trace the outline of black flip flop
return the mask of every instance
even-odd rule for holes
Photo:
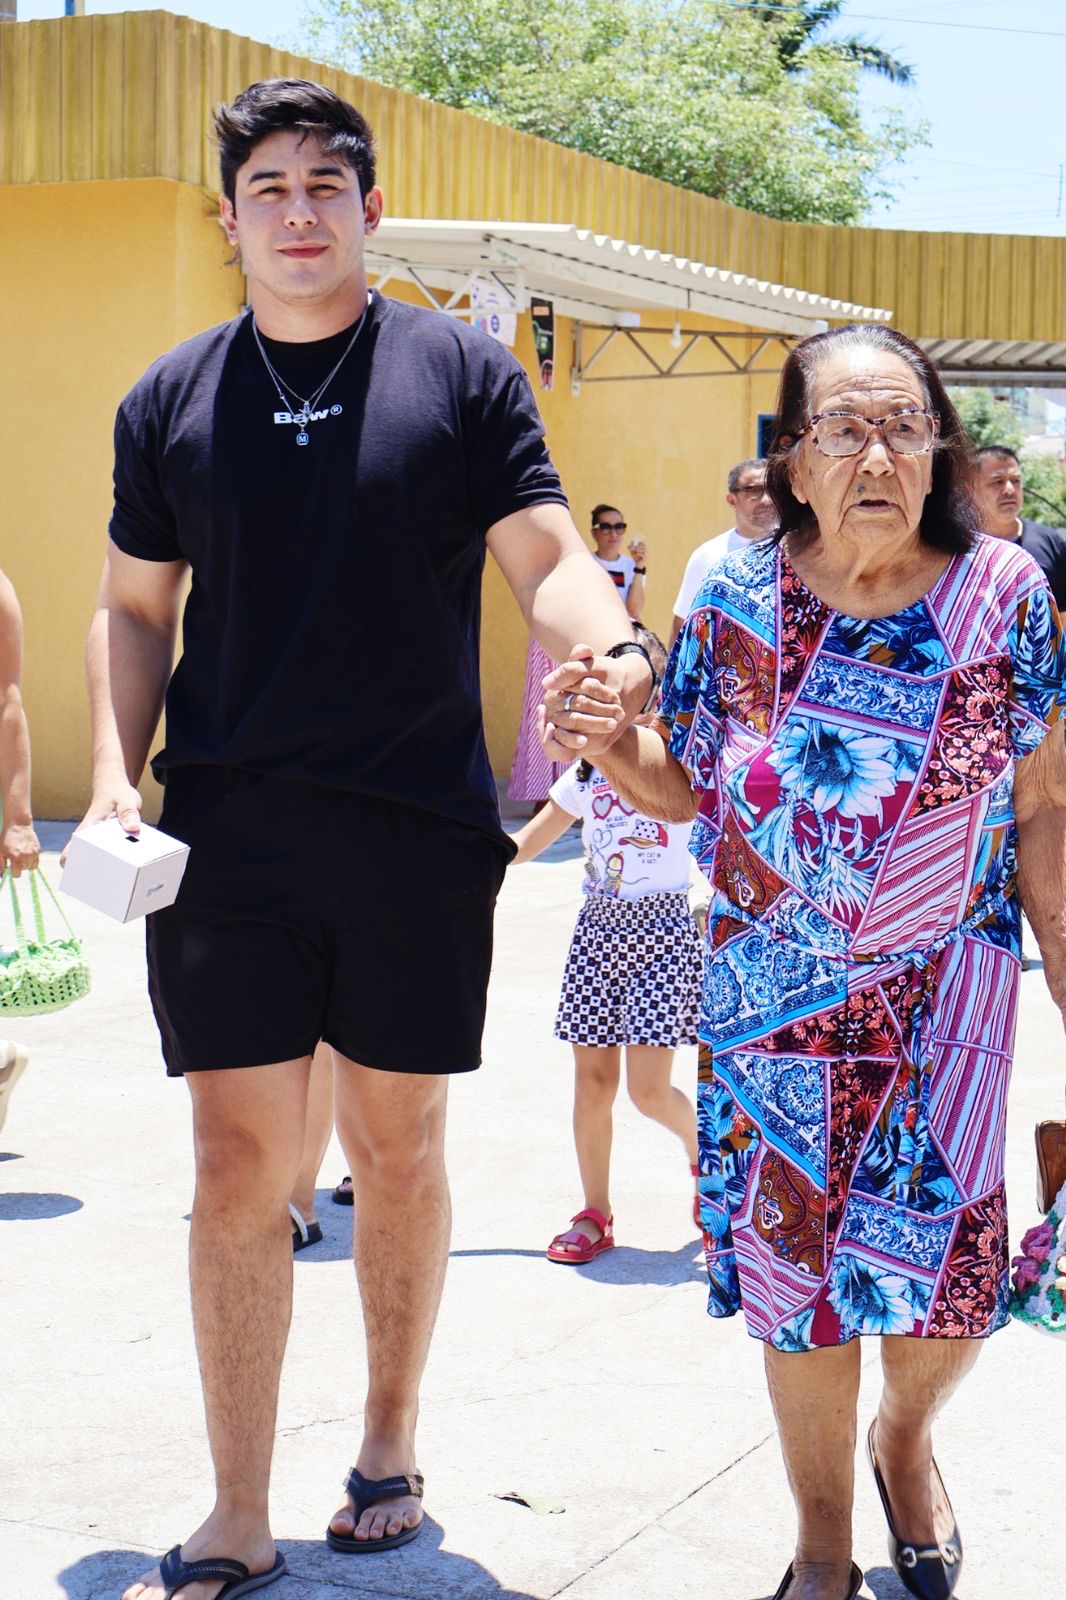
[[[424,1476],[419,1473],[400,1475],[381,1480],[370,1480],[353,1467],[344,1484],[345,1492],[351,1496],[354,1502],[353,1516],[356,1523],[366,1509],[385,1499],[414,1494],[421,1501],[424,1493]],[[422,1532],[423,1518],[413,1527],[405,1527],[398,1534],[362,1540],[336,1534],[329,1528],[326,1533],[326,1541],[330,1548],[340,1552],[357,1554],[378,1553],[397,1548],[414,1540]]]
[[[244,1563],[228,1558],[209,1558],[188,1562],[181,1558],[181,1545],[176,1545],[160,1560],[160,1571],[164,1586],[165,1600],[169,1600],[176,1591],[196,1581],[219,1579],[229,1580],[218,1593],[217,1600],[237,1600],[276,1581],[287,1573],[285,1558],[278,1551],[273,1567],[266,1572],[253,1575]]]
[[[294,1254],[307,1247],[322,1241],[323,1235],[320,1224],[316,1221],[307,1222],[296,1208],[290,1203],[289,1208],[292,1224],[292,1245]]]
[[[354,1202],[354,1194],[352,1186],[352,1180],[350,1176],[346,1176],[332,1191],[332,1201],[339,1205],[352,1206]],[[348,1185],[347,1189],[343,1185]]]

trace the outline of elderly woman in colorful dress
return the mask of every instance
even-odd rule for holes
[[[1057,613],[1038,567],[1017,545],[975,534],[963,492],[966,438],[936,373],[919,348],[891,329],[859,325],[812,336],[790,354],[783,373],[768,482],[780,515],[780,536],[732,558],[704,584],[670,661],[658,730],[630,728],[598,765],[635,807],[669,821],[697,816],[691,847],[713,888],[702,1014],[699,1117],[704,1227],[713,1317],[741,1312],[760,1341],[798,1520],[798,1542],[778,1600],[851,1600],[863,1581],[850,1547],[861,1336],[879,1336],[884,1385],[866,1441],[889,1528],[889,1554],[907,1590],[924,1600],[945,1600],[958,1582],[963,1546],[931,1449],[934,1418],[1009,1313],[1003,1127],[1019,980],[1019,901],[1034,925],[1053,999],[1066,1005],[1066,939],[1063,931],[1066,762],[1062,716],[1066,659]],[[576,648],[547,693],[546,747],[580,749],[582,734],[611,709],[587,652]]]

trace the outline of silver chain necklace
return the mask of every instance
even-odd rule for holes
[[[370,305],[370,296],[346,347],[337,362],[310,398],[304,398],[290,384],[288,388],[299,403],[299,409],[291,400],[283,381],[267,355],[253,313],[252,328],[255,341],[268,374],[274,384],[283,406],[285,419],[298,425],[299,430],[296,436],[296,445],[305,446],[309,443],[308,423],[321,420],[328,415],[340,415],[344,408],[338,403],[321,412],[316,409],[326,390],[339,371],[358,339],[363,328]]]

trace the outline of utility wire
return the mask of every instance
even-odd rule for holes
[[[979,31],[1010,35],[1016,37],[1032,37],[1066,39],[1066,32],[1010,28],[988,24],[951,22],[926,18],[891,17],[853,12],[849,11],[845,20],[869,21],[909,26],[913,25],[946,28],[963,31]],[[797,13],[794,5],[768,4],[760,0],[723,0],[730,8],[739,10],[772,11],[784,14]]]

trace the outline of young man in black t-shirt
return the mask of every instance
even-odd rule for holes
[[[478,675],[479,581],[489,549],[543,646],[562,661],[578,639],[600,653],[591,669],[580,654],[556,674],[547,702],[561,742],[595,756],[647,700],[653,677],[613,588],[572,525],[524,373],[499,345],[448,318],[369,295],[363,250],[382,213],[369,128],[354,109],[317,84],[277,80],[253,86],[218,114],[224,227],[246,270],[252,314],[196,337],[155,363],[121,404],[116,425],[115,502],[107,561],[87,652],[94,725],[94,791],[86,822],[116,815],[131,832],[139,826],[138,782],[166,697],[167,741],[154,766],[167,787],[162,825],[192,845],[179,901],[148,920],[149,985],[169,1074],[186,1076],[193,1102],[197,1181],[190,1242],[193,1308],[216,1481],[216,1505],[202,1526],[126,1594],[127,1600],[212,1600],[258,1590],[285,1572],[268,1527],[267,1496],[279,1374],[290,1312],[292,1259],[287,1200],[300,1156],[310,1055],[321,1036],[337,1054],[336,1121],[355,1181],[355,1256],[367,1335],[369,1377],[362,1448],[326,1537],[333,1547],[358,1556],[413,1539],[422,1521],[414,1435],[418,1391],[447,1260],[450,1207],[442,1153],[447,1074],[477,1067],[491,949],[492,909],[511,847],[500,827],[482,729]],[[428,876],[434,886],[431,915],[415,930],[408,910]],[[180,595],[191,568],[181,660],[171,676]]]

